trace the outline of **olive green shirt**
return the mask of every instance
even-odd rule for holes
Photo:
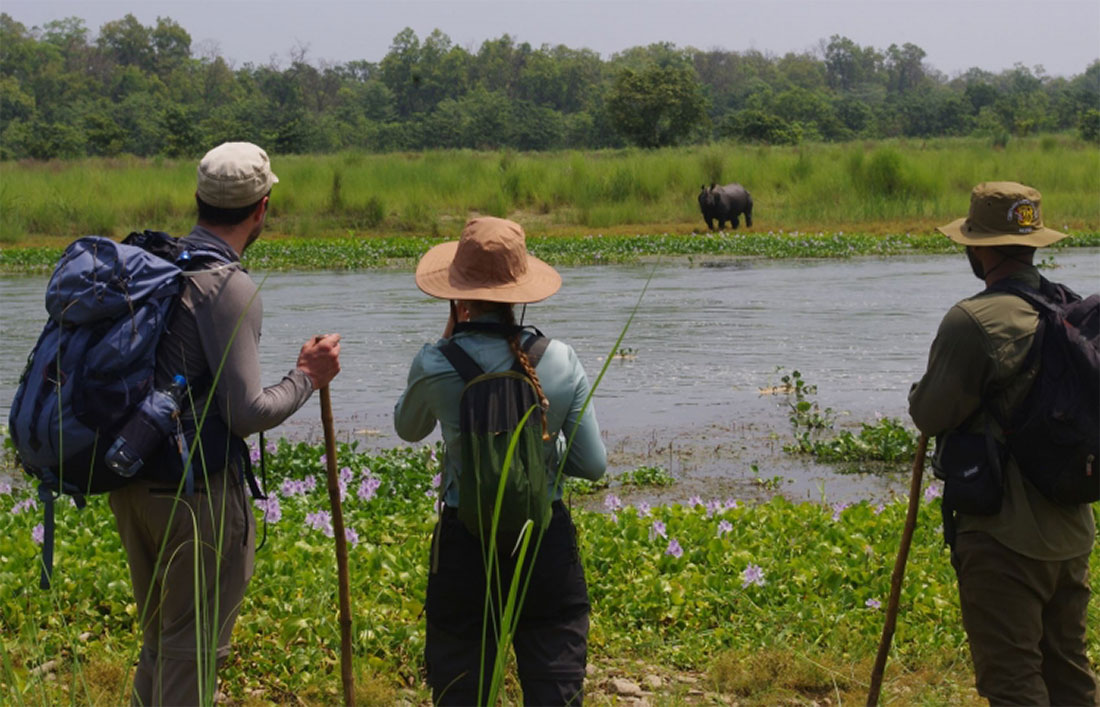
[[[1038,325],[1038,313],[1023,298],[1007,293],[978,294],[956,304],[945,315],[930,350],[927,370],[921,381],[913,386],[909,396],[910,414],[920,431],[932,437],[967,424],[970,431],[980,432],[989,421],[996,437],[1004,441],[1000,428],[982,407],[982,395],[985,390],[996,413],[1004,419],[1025,397],[1034,378],[1034,370],[1021,370]],[[959,515],[957,532],[985,531],[1003,545],[1025,556],[1042,560],[1065,560],[1091,552],[1095,531],[1091,505],[1061,506],[1046,499],[1023,475],[1010,457],[1005,469],[1004,499],[1000,512],[993,516]],[[1041,278],[1038,272],[1033,266],[1009,275],[1037,289]]]

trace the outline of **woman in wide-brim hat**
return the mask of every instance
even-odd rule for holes
[[[412,362],[406,388],[395,408],[395,430],[406,441],[420,441],[440,425],[444,444],[441,490],[443,505],[435,532],[426,601],[427,629],[425,656],[429,682],[436,704],[477,704],[480,682],[487,693],[495,653],[494,628],[499,620],[488,617],[488,631],[483,635],[486,588],[483,542],[458,519],[461,464],[459,405],[466,383],[442,350],[453,341],[486,373],[510,370],[517,361],[531,380],[542,403],[540,412],[546,468],[550,470],[551,517],[533,563],[525,563],[531,574],[513,642],[525,704],[580,704],[585,673],[589,602],[573,524],[561,498],[561,484],[556,472],[596,480],[606,469],[606,455],[592,406],[584,407],[589,391],[588,379],[573,349],[558,339],[551,340],[533,367],[524,349],[536,332],[516,325],[514,305],[541,301],[560,289],[561,277],[551,266],[527,253],[523,229],[512,221],[486,217],[468,221],[459,240],[434,246],[419,262],[416,273],[417,287],[431,296],[450,301],[450,315],[440,341],[423,346]],[[514,564],[510,547],[498,551],[499,574],[507,582]]]

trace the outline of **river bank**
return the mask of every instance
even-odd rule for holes
[[[961,248],[930,228],[923,232],[869,232],[774,230],[703,232],[605,232],[546,236],[528,235],[528,248],[533,254],[556,266],[622,264],[657,257],[683,260],[690,266],[702,259],[717,257],[740,257],[774,259],[833,258],[953,253]],[[271,235],[258,240],[244,255],[245,267],[258,270],[364,270],[413,268],[418,257],[444,238],[405,236],[310,238]],[[50,239],[35,245],[11,245],[0,247],[0,273],[49,273],[70,240]],[[1068,231],[1072,236],[1041,252],[1048,258],[1068,248],[1100,246],[1100,230]]]

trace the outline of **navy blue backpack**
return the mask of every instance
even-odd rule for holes
[[[156,348],[179,296],[183,271],[211,261],[226,262],[226,257],[212,250],[186,250],[182,241],[163,232],[132,233],[122,244],[100,236],[86,236],[71,243],[61,257],[48,284],[45,299],[49,319],[29,357],[10,410],[9,430],[20,463],[26,472],[38,480],[38,495],[45,507],[42,586],[48,589],[53,555],[53,503],[60,493],[71,496],[78,507],[85,506],[85,495],[111,491],[131,481],[115,473],[104,462],[104,456],[121,427],[153,388]]]

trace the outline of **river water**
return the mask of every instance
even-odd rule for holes
[[[781,396],[763,395],[759,390],[778,383],[777,367],[801,371],[805,380],[818,386],[818,402],[841,413],[838,424],[857,424],[883,415],[906,419],[906,392],[923,371],[928,349],[942,315],[954,302],[981,290],[962,255],[835,260],[717,260],[560,269],[564,285],[558,294],[527,309],[527,320],[572,345],[594,380],[643,291],[648,286],[621,346],[629,356],[613,357],[593,401],[611,454],[612,472],[645,463],[663,465],[681,478],[670,498],[679,501],[696,492],[746,494],[760,478],[784,477],[779,487],[788,497],[846,499],[887,496],[903,490],[905,478],[843,475],[780,452],[790,434]],[[261,347],[264,381],[274,382],[293,365],[301,343],[312,334],[339,331],[342,335],[342,372],[330,387],[340,438],[359,440],[361,448],[402,444],[392,431],[392,407],[404,386],[409,362],[421,345],[437,338],[445,323],[448,305],[419,293],[410,271],[252,273],[261,286],[265,314]],[[7,412],[23,365],[44,321],[43,294],[47,276],[0,276],[0,409]],[[1056,269],[1044,273],[1082,292],[1095,292],[1100,284],[1100,249],[1074,249],[1055,252]],[[275,432],[293,439],[320,439],[317,396]]]

